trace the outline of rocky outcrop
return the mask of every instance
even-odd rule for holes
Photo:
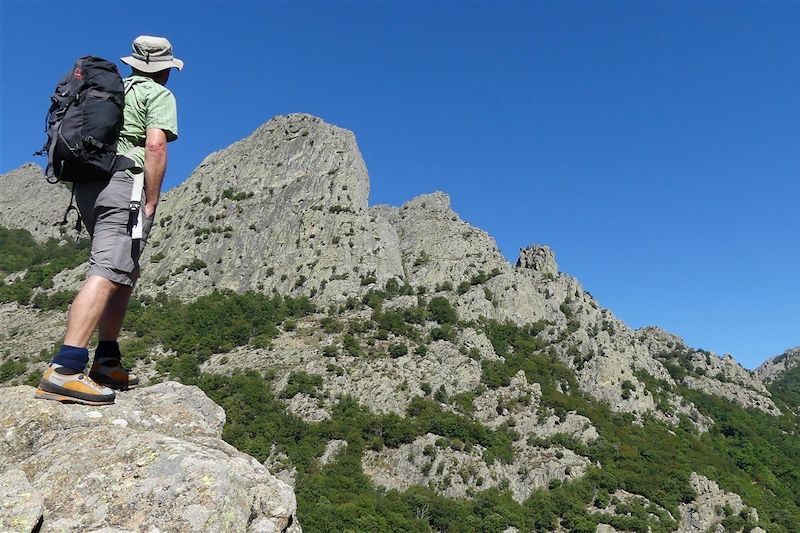
[[[725,398],[746,408],[757,409],[774,416],[781,415],[780,411],[773,401],[770,393],[758,375],[744,368],[729,354],[719,357],[712,352],[690,348],[678,337],[653,327],[637,330],[636,336],[654,355],[659,361],[672,365],[684,374],[680,379],[681,383],[687,387]]]
[[[646,510],[649,518],[655,521],[661,521],[662,519],[675,520],[674,516],[670,512],[641,495],[619,489],[611,493],[606,503],[595,500],[594,505],[590,505],[587,510],[594,513],[598,513],[602,515],[617,516],[625,516],[631,513],[631,508],[637,508]],[[595,533],[603,532],[608,533],[613,533],[617,531],[613,526],[606,524],[599,524]]]
[[[495,429],[505,425],[512,427],[519,434],[522,441],[526,441],[530,437],[546,439],[555,435],[566,435],[586,444],[597,439],[599,435],[589,419],[573,412],[566,413],[563,417],[550,414],[541,409],[541,386],[537,383],[529,384],[524,372],[520,370],[511,380],[509,386],[488,390],[473,401],[475,409],[474,418],[488,427]]]
[[[591,464],[589,460],[568,449],[559,447],[515,447],[515,457],[513,463],[505,464],[498,460],[488,465],[483,458],[484,447],[477,445],[468,450],[456,449],[443,445],[439,436],[430,433],[394,449],[385,449],[380,452],[366,451],[362,461],[363,472],[371,477],[375,484],[391,489],[404,490],[413,485],[428,485],[441,494],[452,497],[463,497],[471,495],[477,491],[508,484],[514,499],[521,503],[537,488],[547,487],[551,481],[572,479],[582,476]]]
[[[413,397],[423,395],[423,387],[436,391],[442,387],[448,396],[479,388],[481,376],[481,362],[462,353],[457,345],[446,341],[434,341],[428,345],[425,355],[416,354],[412,343],[408,354],[396,358],[352,356],[340,349],[336,356],[325,356],[322,352],[326,345],[341,343],[335,336],[319,336],[320,323],[299,321],[295,331],[282,335],[274,340],[279,349],[268,350],[245,347],[230,353],[226,360],[235,361],[236,367],[262,370],[269,368],[276,370],[275,390],[283,390],[291,372],[300,370],[324,377],[324,383],[317,399],[301,393],[284,400],[291,412],[309,422],[319,421],[328,417],[339,396],[349,395],[374,412],[404,414]],[[218,363],[226,355],[213,356],[204,366],[205,371],[230,372],[231,366]],[[353,315],[364,320],[364,314]]]
[[[754,523],[758,521],[758,515],[755,509],[745,506],[739,495],[721,490],[717,483],[703,476],[693,472],[690,478],[690,483],[697,496],[692,502],[679,505],[680,516],[679,533],[703,533],[707,532],[724,533],[725,530],[721,523],[726,516],[744,514],[750,517]],[[753,528],[751,532],[760,532],[762,528]]]
[[[75,220],[73,214],[66,225],[60,225],[69,202],[70,192],[64,184],[48,184],[41,168],[37,165],[29,163],[7,173],[0,175],[0,189],[4,190],[0,197],[0,226],[24,229],[32,233],[35,239],[43,241],[49,238],[64,239],[74,239],[77,235],[74,229]]]
[[[772,358],[766,361],[755,370],[755,375],[762,383],[767,384],[771,383],[779,379],[787,372],[799,366],[800,366],[800,347],[796,347],[786,351],[782,354]]]
[[[324,453],[319,459],[319,465],[324,466],[330,463],[344,450],[348,447],[348,443],[346,440],[334,439],[327,443]]]
[[[415,287],[425,287],[430,290],[447,283],[457,286],[463,282],[468,282],[479,273],[509,272],[511,267],[500,252],[493,238],[483,231],[465,222],[451,209],[449,196],[441,191],[416,197],[399,208],[378,205],[370,210],[374,215],[387,221],[396,232],[398,239],[397,244],[402,260],[404,280]]]
[[[314,295],[320,301],[340,301],[361,292],[371,277],[381,284],[390,278],[404,276],[394,229],[368,211],[369,178],[352,133],[308,115],[298,114],[273,118],[247,138],[207,157],[186,181],[165,195],[159,209],[159,218],[143,258],[142,292],[153,294],[162,291],[189,298],[218,289],[247,290]]]
[[[83,531],[104,529],[118,531],[254,531],[265,532],[301,530],[294,516],[296,504],[292,489],[271,475],[260,463],[220,440],[225,412],[196,388],[168,382],[121,394],[114,405],[96,408],[33,399],[33,388],[24,386],[5,388],[0,396],[0,469],[3,501],[20,502],[10,509],[0,508],[0,522],[21,524],[15,531],[32,531],[41,520],[41,531]]]
[[[782,413],[774,403],[767,392],[756,391],[736,383],[727,382],[723,380],[711,378],[706,376],[695,377],[693,376],[686,376],[682,382],[690,388],[700,390],[704,392],[725,398],[746,408],[751,408],[760,410],[772,416],[778,416]]]
[[[532,269],[544,275],[554,276],[558,274],[558,268],[556,263],[554,254],[549,247],[542,245],[533,245],[520,250],[520,254],[516,266],[517,268]]]
[[[414,396],[431,396],[443,411],[456,412],[493,430],[510,429],[520,437],[515,442],[513,463],[485,462],[482,448],[453,445],[430,433],[396,449],[371,450],[363,458],[364,469],[378,485],[403,489],[414,483],[428,484],[444,495],[463,496],[506,483],[520,502],[535,488],[583,474],[589,459],[552,443],[564,437],[589,447],[599,434],[585,416],[546,407],[537,378],[519,371],[507,385],[488,389],[483,374],[489,364],[501,364],[513,351],[497,353],[483,329],[488,320],[535,326],[541,351],[569,368],[554,385],[562,393],[591,397],[641,423],[650,417],[676,425],[685,414],[701,433],[715,423],[678,394],[682,385],[721,396],[743,406],[779,414],[764,385],[798,364],[800,350],[790,351],[763,366],[756,377],[728,358],[689,348],[678,337],[652,327],[633,331],[570,276],[559,271],[553,251],[541,244],[523,248],[515,265],[505,260],[492,237],[458,217],[444,192],[420,195],[399,207],[368,205],[369,178],[353,134],[307,114],[275,117],[246,138],[207,157],[187,180],[165,195],[143,260],[143,276],[137,290],[146,295],[170,294],[188,300],[217,289],[307,296],[341,323],[341,332],[321,328],[322,314],[299,319],[264,347],[242,346],[206,359],[202,370],[226,374],[239,367],[264,371],[287,411],[312,424],[327,420],[341,396],[350,396],[373,412],[404,415]],[[0,449],[10,459],[0,469],[10,489],[1,498],[30,503],[23,516],[35,515],[38,500],[44,508],[44,528],[128,527],[109,518],[122,515],[133,530],[150,524],[135,506],[119,507],[117,485],[149,502],[157,502],[163,522],[178,529],[235,527],[254,530],[286,527],[290,515],[270,507],[273,495],[288,510],[285,488],[261,467],[219,441],[219,412],[188,389],[158,384],[155,402],[147,399],[147,389],[122,395],[114,408],[90,409],[35,403],[28,410],[37,420],[27,426],[24,418],[5,418],[14,447]],[[37,239],[71,236],[56,225],[68,200],[64,187],[47,185],[37,166],[28,165],[1,177],[7,185],[0,199],[0,224],[32,230]],[[15,304],[0,304],[0,363],[29,364],[28,372],[11,383],[32,382],[49,354],[36,355],[63,335],[64,312],[43,312]],[[369,290],[384,290],[391,279],[403,292],[384,301],[382,309],[413,313],[434,295],[447,299],[461,318],[449,340],[432,340],[436,323],[418,318],[412,336],[350,327],[373,319],[373,311],[358,304]],[[69,439],[79,444],[76,466],[94,473],[81,481],[91,494],[52,495],[50,488],[71,472],[53,458]],[[292,485],[298,473],[285,454],[274,448],[264,465],[279,478]],[[318,390],[284,397],[291,374],[300,370],[323,378]],[[57,274],[51,290],[77,290],[85,274],[85,265]],[[165,354],[163,347],[150,345],[150,357],[137,363],[136,373],[157,380],[156,361]],[[96,466],[83,435],[89,427],[105,441],[97,449],[109,456]],[[319,458],[319,466],[335,462],[347,443],[333,439]],[[352,333],[361,345],[356,354],[344,349],[343,333]],[[166,397],[175,402],[175,415],[155,409]],[[27,406],[29,389],[7,390]],[[65,505],[74,496],[83,515]],[[23,275],[11,272],[4,280],[9,284]],[[63,512],[63,524],[47,518]],[[390,354],[391,343],[407,347]]]

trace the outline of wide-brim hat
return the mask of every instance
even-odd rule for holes
[[[140,71],[148,73],[153,73],[174,67],[181,71],[185,62],[174,57],[172,46],[166,38],[142,35],[138,37],[133,41],[132,48],[132,53],[130,56],[122,57],[121,61]]]

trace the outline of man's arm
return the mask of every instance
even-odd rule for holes
[[[154,215],[159,199],[161,186],[166,169],[167,159],[167,141],[165,132],[161,129],[155,128],[147,130],[146,134],[145,149],[144,172],[145,184],[145,194],[146,202],[144,208],[144,215],[149,218]]]

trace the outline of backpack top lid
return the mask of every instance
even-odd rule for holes
[[[68,79],[72,81],[72,85],[78,90],[84,90],[88,88],[95,88],[106,92],[113,97],[119,99],[119,106],[124,105],[124,86],[120,75],[116,65],[110,61],[94,56],[85,56],[76,60],[74,67],[65,77],[65,81]]]

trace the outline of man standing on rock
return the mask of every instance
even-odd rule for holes
[[[134,40],[131,55],[120,59],[132,68],[131,77],[124,79],[126,88],[123,124],[116,151],[136,162],[136,168],[115,173],[108,181],[75,183],[74,190],[78,208],[92,240],[92,247],[88,277],[72,303],[67,320],[67,331],[62,346],[43,375],[35,397],[97,405],[114,403],[115,389],[124,390],[138,384],[138,378],[123,369],[117,341],[132,291],[139,276],[139,258],[153,223],[167,160],[167,143],[178,138],[176,100],[166,86],[172,68],[182,69],[183,61],[174,58],[171,44],[163,37],[140,36]],[[99,326],[99,343],[89,375],[84,374],[89,358],[88,341]]]

